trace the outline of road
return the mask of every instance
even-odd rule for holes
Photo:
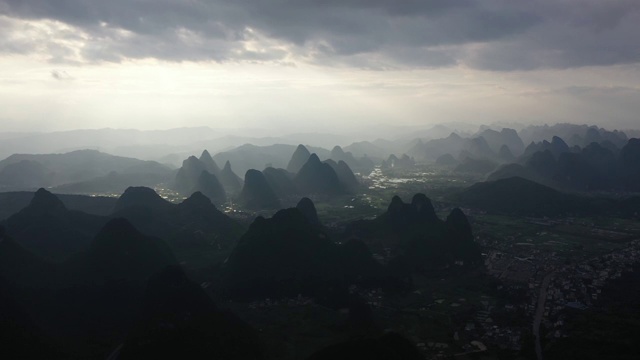
[[[552,278],[555,273],[554,271],[548,272],[543,279],[541,286],[535,315],[533,325],[533,334],[535,338],[535,346],[536,350],[537,360],[543,360],[542,351],[539,333],[540,325],[544,314],[545,304],[547,296],[548,288]]]

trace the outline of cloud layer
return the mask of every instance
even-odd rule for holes
[[[119,62],[130,59],[156,59],[164,61],[266,62],[287,64],[310,63],[318,65],[378,69],[431,68],[459,66],[496,71],[554,69],[639,63],[640,56],[640,0],[550,0],[524,1],[496,0],[479,1],[463,0],[197,0],[55,0],[0,0],[0,54],[23,54],[43,57],[52,62],[69,63]]]

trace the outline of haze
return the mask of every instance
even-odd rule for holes
[[[506,1],[236,1],[88,1],[0,0],[0,131],[49,131],[100,128],[164,129],[196,125],[239,131],[251,129],[262,135],[302,132],[357,132],[364,127],[373,136],[383,136],[388,125],[414,127],[450,122],[480,123],[551,123],[562,122],[596,124],[612,129],[636,128],[640,111],[640,1],[603,1],[591,0],[518,2]]]

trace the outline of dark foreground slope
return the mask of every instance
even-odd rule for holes
[[[105,225],[93,241],[89,250],[62,264],[49,264],[28,253],[0,231],[0,320],[0,333],[13,344],[0,347],[3,358],[126,359],[164,358],[262,359],[262,354],[256,332],[229,312],[219,310],[202,288],[189,280],[179,267],[170,249],[162,240],[144,235],[123,219],[114,219]]]
[[[140,233],[124,219],[114,219],[106,224],[93,241],[88,250],[63,263],[49,264],[31,255],[5,235],[0,242],[0,256],[3,262],[0,277],[14,286],[5,295],[22,306],[25,312],[37,327],[35,334],[39,334],[50,344],[54,344],[56,351],[64,354],[63,358],[104,358],[111,347],[129,331],[140,308],[143,291],[149,276],[168,266],[177,264],[174,257],[162,240],[146,236]],[[7,262],[13,258],[20,258],[20,262]],[[21,352],[28,353],[30,349],[22,349]]]
[[[257,332],[228,311],[220,311],[199,285],[189,280],[179,267],[174,266],[166,268],[150,278],[142,299],[142,310],[134,327],[119,350],[114,355],[119,359],[155,359],[167,358],[176,359],[180,358],[197,359],[263,359],[262,351]]]
[[[356,359],[387,360],[418,360],[424,358],[413,344],[405,338],[395,333],[389,333],[379,337],[370,337],[354,339],[334,345],[321,350],[309,357],[308,360]]]

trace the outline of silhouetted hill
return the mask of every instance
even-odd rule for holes
[[[341,160],[347,162],[351,161],[355,163],[355,159],[352,154],[348,153],[347,153],[339,146],[337,145],[333,147],[331,151],[330,158],[336,162],[340,161]]]
[[[561,138],[557,136],[553,136],[551,142],[544,140],[538,143],[530,143],[525,150],[524,155],[526,157],[530,156],[537,152],[541,152],[548,151],[555,157],[557,157],[564,153],[572,151],[571,150],[565,141]]]
[[[519,135],[525,143],[538,142],[557,136],[567,141],[568,145],[572,147],[576,145],[581,147],[586,146],[594,141],[598,142],[607,140],[610,141],[618,147],[622,147],[628,140],[627,135],[623,132],[617,130],[611,131],[593,126],[570,124],[556,124],[551,126],[547,125],[532,125],[520,130]]]
[[[226,194],[225,190],[221,184],[216,176],[212,174],[205,170],[200,175],[196,184],[192,190],[190,195],[196,192],[201,192],[206,196],[213,202],[217,204],[223,204],[226,200]]]
[[[290,172],[296,174],[308,160],[311,154],[308,150],[304,145],[300,144],[296,149],[293,154],[287,165],[286,169]]]
[[[629,140],[627,144],[622,149],[620,153],[620,160],[622,171],[623,182],[626,187],[636,190],[640,190],[640,139],[633,138]]]
[[[96,196],[73,195],[55,194],[68,209],[80,211],[95,215],[105,216],[110,214],[114,207],[117,200],[117,198]],[[18,212],[29,205],[34,196],[34,192],[28,192],[12,192],[0,193],[0,220],[3,220]]]
[[[498,153],[503,146],[507,146],[516,155],[521,155],[524,151],[525,147],[523,142],[514,129],[503,128],[500,132],[490,129],[485,130],[476,135],[485,139],[492,151]]]
[[[150,278],[143,299],[142,312],[134,329],[128,336],[118,354],[118,359],[181,358],[242,359],[263,359],[257,332],[230,313],[219,310],[199,285],[190,281],[179,267],[168,267]]]
[[[325,287],[324,283],[335,281],[340,278],[340,267],[335,261],[337,254],[337,247],[322,234],[317,231],[300,211],[296,209],[279,210],[271,219],[258,217],[243,236],[227,261],[225,269],[225,288],[233,297],[249,298],[267,296],[295,296],[300,293],[316,296]]]
[[[639,211],[640,197],[614,198],[576,195],[559,191],[547,186],[519,177],[513,177],[476,184],[457,194],[451,195],[450,199],[455,203],[496,213],[525,216],[546,216],[550,217],[568,215],[595,216],[603,215],[610,216],[619,216],[625,218],[637,218]]]
[[[221,171],[219,176],[219,180],[222,185],[227,193],[231,195],[236,195],[241,191],[243,184],[243,180],[237,175],[232,171],[231,165],[228,160]]]
[[[497,152],[493,151],[487,142],[483,137],[464,138],[454,133],[450,133],[452,134],[446,138],[431,140],[424,142],[420,141],[413,146],[407,153],[418,161],[424,161],[435,162],[441,155],[450,154],[456,158],[465,157],[471,157],[475,159],[489,159],[493,160],[497,158]]]
[[[204,169],[210,173],[211,174],[215,175],[216,177],[220,175],[221,170],[220,169],[213,159],[210,154],[207,150],[204,150],[201,155],[199,159],[202,164],[204,165]]]
[[[188,196],[199,191],[203,193],[215,203],[220,204],[226,202],[226,192],[216,174],[222,173],[214,161],[205,149],[199,159],[194,156],[191,156],[183,161],[183,165],[177,172],[174,183],[174,188],[183,195]]]
[[[464,190],[453,197],[455,201],[464,205],[496,212],[511,214],[537,216],[555,216],[570,213],[581,213],[588,212],[590,207],[588,201],[578,196],[563,193],[546,186],[518,177],[513,177],[490,182],[478,183]]]
[[[409,169],[415,167],[415,160],[411,157],[406,154],[404,154],[399,158],[392,153],[387,159],[382,161],[382,168],[389,169]]]
[[[368,173],[372,171],[375,166],[375,164],[370,158],[366,157],[357,158],[350,152],[346,152],[339,146],[335,146],[331,152],[330,159],[337,163],[341,161],[345,162],[349,168],[364,173]]]
[[[419,160],[423,160],[427,157],[426,152],[425,144],[422,140],[418,138],[408,144],[408,148],[407,153],[412,157],[418,158]],[[458,135],[452,134],[450,135],[453,136],[457,136]]]
[[[473,240],[473,236],[469,237],[470,228],[463,213],[456,209],[450,216],[451,220],[444,222],[437,217],[430,200],[423,194],[416,194],[413,198],[411,204],[405,204],[398,196],[394,196],[386,212],[372,220],[362,220],[351,223],[345,231],[345,236],[360,239],[375,251],[383,251],[390,248],[395,257],[393,266],[400,264],[408,271],[430,271],[454,264],[460,261],[467,267],[472,267],[481,263],[479,247]]]
[[[41,188],[35,193],[33,198],[30,203],[29,207],[25,209],[29,214],[36,215],[41,215],[51,213],[59,212],[63,212],[67,210],[63,203],[54,195],[48,191]]]
[[[570,151],[569,147],[563,139],[557,136],[553,136],[552,138],[551,145],[551,152],[557,155]]]
[[[167,210],[171,205],[171,203],[159,196],[153,189],[145,187],[128,187],[118,199],[113,210],[114,213],[118,212],[128,207],[146,207],[161,211]]]
[[[112,216],[125,218],[143,233],[159,237],[167,241],[175,251],[193,248],[199,248],[203,250],[212,249],[229,248],[240,236],[242,228],[239,224],[217,209],[210,199],[200,192],[196,192],[179,204],[175,205],[163,199],[151,189],[145,188],[130,188],[122,195]]]
[[[343,148],[345,151],[350,152],[357,157],[367,157],[371,159],[375,159],[379,161],[387,157],[389,153],[387,149],[368,141],[363,141],[359,142],[355,142]]]
[[[268,167],[262,171],[262,172],[267,182],[274,192],[279,198],[283,198],[289,196],[295,195],[297,193],[297,189],[295,184],[293,180],[295,175],[291,173],[284,169],[277,169],[270,167]]]
[[[592,191],[595,190],[604,190],[616,187],[620,182],[618,178],[617,160],[615,155],[609,150],[596,143],[591,143],[579,153],[563,153],[558,157],[557,166],[549,175],[558,183],[565,187],[580,190]]]
[[[516,158],[510,148],[506,145],[501,145],[503,146],[499,149],[498,154],[499,159],[503,161],[504,162],[513,162]]]
[[[251,169],[246,172],[244,182],[243,188],[238,200],[245,207],[251,209],[275,209],[280,207],[280,203],[274,191],[270,186],[262,172]]]
[[[526,161],[525,166],[530,169],[535,173],[540,175],[544,177],[553,177],[553,176],[557,170],[557,161],[555,157],[551,151],[547,149],[548,150],[540,151],[535,153]]]
[[[256,169],[261,170],[267,167],[280,168],[286,168],[298,146],[271,142],[274,145],[262,146],[258,146],[250,144],[245,144],[230,150],[218,153],[214,155],[214,159],[220,164],[230,160],[238,174],[243,174],[250,169]],[[317,154],[320,158],[325,159],[329,157],[330,153],[328,150],[316,147],[305,146],[309,151]]]
[[[335,245],[320,227],[311,223],[297,207],[278,211],[272,218],[258,217],[242,237],[225,264],[223,280],[224,287],[229,295],[235,298],[257,298],[305,295],[314,297],[320,301],[333,306],[344,304],[348,297],[347,289],[350,284],[358,284],[362,286],[384,287],[394,282],[383,266],[376,262],[364,244],[352,243],[342,246]]]
[[[633,161],[627,162],[634,139],[630,140],[623,150],[617,151],[601,144],[594,142],[579,150],[568,150],[567,146],[558,137],[554,144],[546,143],[543,150],[535,152],[526,158],[522,166],[511,165],[499,169],[487,178],[493,180],[516,175],[561,189],[587,192],[597,190],[633,190],[638,189],[637,184],[640,180],[640,171],[634,170],[638,168]]]
[[[40,189],[34,195],[29,205],[3,222],[7,232],[15,241],[28,250],[44,258],[55,261],[60,261],[87,249],[93,236],[107,222],[106,218],[67,209],[57,197],[44,189]]]
[[[204,163],[194,156],[191,156],[184,160],[182,166],[177,173],[174,183],[174,188],[179,192],[187,196],[190,195],[193,190],[198,184],[198,180],[203,171],[207,171]]]
[[[500,167],[493,172],[487,177],[487,181],[494,181],[514,177],[518,177],[532,181],[549,186],[544,180],[544,177],[540,176],[534,171],[528,168],[523,165],[513,163],[511,164],[507,164]]]
[[[34,192],[21,191],[19,192],[6,192],[0,193],[0,220],[4,220],[29,205],[34,196]]]
[[[296,206],[297,209],[303,214],[310,224],[318,226],[321,225],[315,206],[312,200],[306,197],[302,197]]]
[[[348,192],[355,192],[360,186],[360,184],[353,172],[347,163],[341,160],[337,163],[331,159],[329,159],[324,162],[330,165],[338,177],[338,178],[343,189]]]
[[[194,246],[205,247],[212,246],[219,249],[228,249],[232,247],[244,231],[243,227],[218,209],[206,196],[199,192],[196,192],[179,204],[173,208],[169,215],[176,223],[175,230],[170,239],[170,243],[176,248],[188,246]]]
[[[472,155],[472,157],[479,159],[496,159],[496,153],[490,147],[486,140],[482,137],[470,138],[465,146],[464,151]]]
[[[94,282],[103,282],[123,280],[140,281],[146,282],[149,277],[170,265],[177,264],[172,252],[164,241],[160,239],[144,235],[137,230],[130,222],[122,218],[117,218],[108,222],[95,237],[86,258],[86,272],[82,275]]]
[[[142,187],[131,187],[124,192],[120,197],[110,216],[113,218],[125,218],[135,226],[140,231],[148,235],[162,237],[166,239],[172,233],[174,220],[170,216],[170,210],[176,206],[159,196],[153,189]]]
[[[343,193],[345,190],[341,184],[337,174],[329,164],[323,163],[320,161],[317,155],[312,154],[304,165],[297,174],[294,181],[298,189],[305,194],[320,194],[333,195]]]
[[[455,207],[447,217],[445,222],[449,239],[451,249],[457,260],[462,260],[466,263],[476,264],[482,264],[482,259],[480,255],[480,247],[474,243],[474,238],[471,226],[466,216],[461,209]]]

